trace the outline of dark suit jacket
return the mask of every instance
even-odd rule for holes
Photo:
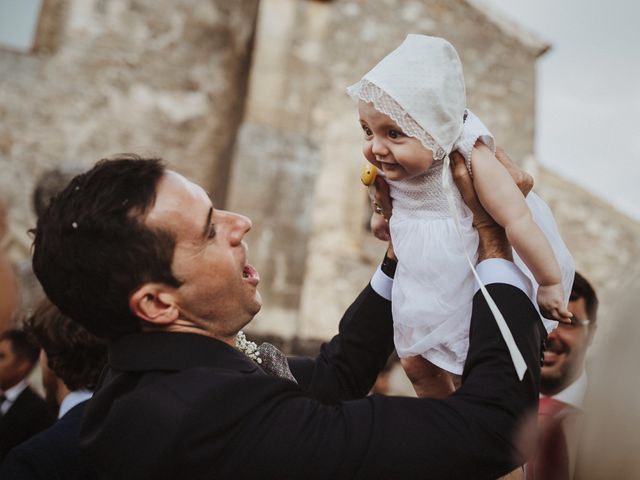
[[[38,479],[45,480],[77,480],[95,478],[81,453],[78,445],[81,419],[88,400],[77,405],[70,410],[52,426],[11,450],[5,459],[0,470],[0,478],[16,480]]]
[[[12,406],[0,420],[0,463],[12,448],[28,439],[37,433],[47,428],[55,421],[55,417],[48,407],[45,401],[28,386],[16,399]]]
[[[344,315],[337,336],[323,346],[318,359],[297,359],[289,362],[299,384],[267,375],[256,364],[230,346],[204,336],[173,333],[144,333],[127,335],[110,346],[110,372],[87,408],[81,432],[81,442],[101,478],[126,479],[355,479],[496,478],[523,462],[515,447],[515,431],[527,410],[535,411],[537,404],[542,326],[534,308],[524,293],[512,286],[496,284],[488,287],[510,326],[529,368],[522,383],[517,378],[506,347],[484,299],[475,297],[470,336],[470,349],[460,390],[445,401],[366,395],[393,348],[390,304],[368,286]]]

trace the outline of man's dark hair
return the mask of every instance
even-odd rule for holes
[[[32,197],[33,208],[37,217],[43,215],[52,199],[68,185],[75,175],[80,174],[79,170],[73,173],[56,168],[45,171],[39,178],[34,189]]]
[[[44,299],[38,306],[36,310],[24,323],[24,330],[33,337],[46,353],[48,366],[65,384],[70,391],[82,389],[94,390],[98,381],[100,374],[107,360],[107,341],[90,333],[83,327],[62,314],[48,299]]]
[[[13,352],[20,360],[25,360],[33,365],[37,362],[40,350],[40,348],[36,342],[28,335],[24,331],[16,329],[11,329],[0,334],[0,341],[9,341]]]
[[[161,159],[124,154],[115,158],[102,160],[86,173],[76,176],[64,190],[55,196],[42,216],[38,219],[33,246],[33,269],[49,299],[65,314],[98,336],[116,338],[124,334],[140,330],[140,320],[131,312],[128,302],[130,295],[145,282],[156,282],[178,287],[181,283],[172,275],[171,266],[175,244],[173,233],[158,229],[151,229],[142,223],[142,219],[155,202],[157,185],[166,171]]]
[[[594,289],[591,285],[580,273],[576,272],[570,296],[570,300],[573,301],[583,298],[585,301],[587,314],[591,323],[595,322],[597,318],[598,300]]]

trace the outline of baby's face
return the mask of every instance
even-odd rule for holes
[[[426,172],[433,162],[433,156],[431,151],[423,146],[418,139],[405,135],[400,128],[392,119],[376,110],[372,104],[359,101],[359,108],[360,122],[364,133],[363,152],[366,159],[384,172],[385,176],[391,180],[399,180],[411,178]]]

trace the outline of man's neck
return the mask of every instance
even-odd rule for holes
[[[585,374],[584,365],[582,367],[564,379],[563,383],[553,383],[550,385],[546,385],[544,381],[541,382],[541,386],[540,390],[541,394],[548,397],[552,397],[560,393],[569,387],[581,378]]]
[[[587,377],[586,373],[583,369],[576,379],[572,382],[566,385],[560,390],[554,393],[550,394],[543,392],[543,395],[548,396],[579,409],[582,409],[583,400],[586,393],[587,383]]]
[[[172,333],[187,333],[210,337],[225,343],[231,346],[235,346],[235,335],[231,336],[224,336],[206,329],[201,328],[197,325],[179,325],[173,324],[161,329],[144,329],[147,331],[158,331]]]
[[[237,332],[231,335],[224,334],[219,331],[213,323],[203,320],[192,314],[187,312],[183,309],[180,309],[180,317],[170,324],[162,325],[152,324],[148,322],[142,322],[142,331],[148,331],[180,333],[190,333],[210,337],[225,343],[233,347],[235,346]]]
[[[61,406],[63,401],[71,392],[71,390],[69,390],[62,380],[58,378],[57,381],[58,383],[55,396],[56,403]]]

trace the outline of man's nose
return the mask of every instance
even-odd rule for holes
[[[247,217],[243,215],[231,212],[225,212],[228,216],[228,220],[230,223],[230,229],[229,240],[232,245],[237,245],[241,243],[246,233],[252,228],[252,224],[251,220]]]

